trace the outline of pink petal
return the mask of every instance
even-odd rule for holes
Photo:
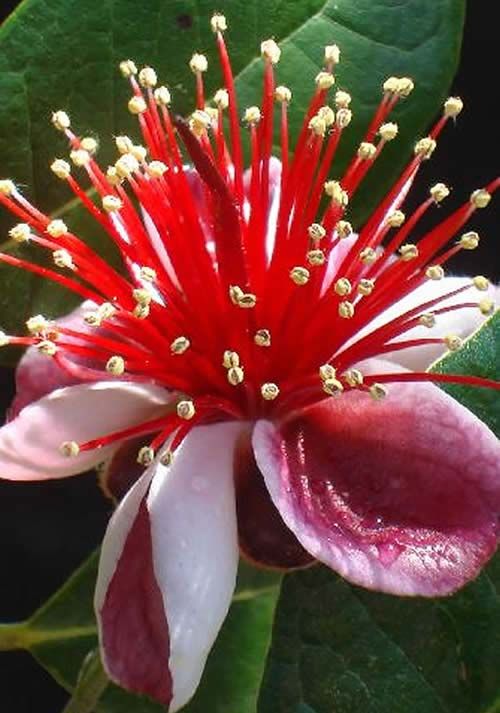
[[[255,460],[251,443],[250,434],[244,433],[237,446],[235,461],[235,477],[238,532],[240,551],[243,556],[255,564],[270,568],[289,569],[307,566],[313,563],[314,559],[301,545],[293,533],[286,525],[271,499]]]
[[[9,410],[8,419],[11,420],[16,417],[23,408],[29,404],[56,389],[80,383],[78,379],[59,367],[56,361],[41,354],[36,347],[30,347],[25,352],[16,369],[16,395]],[[93,311],[96,307],[94,302],[87,300],[69,314],[57,320],[60,325],[77,330],[82,333],[88,333],[94,329],[85,323],[83,318],[86,313]],[[71,337],[67,341],[74,341]]]
[[[169,631],[161,593],[154,573],[150,518],[146,503],[146,495],[152,476],[152,470],[143,476],[126,497],[113,516],[104,539],[95,599],[103,662],[110,678],[129,690],[139,693],[145,693],[169,707],[173,695],[172,679],[168,664],[170,650]]]
[[[370,588],[397,594],[433,596],[448,594],[475,577],[496,549],[499,530],[500,494],[500,444],[490,430],[470,412],[431,384],[392,385],[386,400],[374,402],[365,394],[353,391],[315,407],[281,426],[263,420],[256,424],[253,439],[256,460],[275,504],[286,523],[309,552],[353,583]]]
[[[436,317],[436,325],[431,328],[418,326],[393,341],[424,338],[441,338],[451,333],[464,339],[471,335],[486,319],[477,308],[467,308],[441,314]],[[370,332],[402,314],[425,302],[436,298],[463,286],[471,284],[471,279],[466,277],[448,277],[438,281],[429,280],[390,308],[358,334],[358,337]],[[385,354],[384,358],[399,364],[407,369],[418,371],[424,371],[447,351],[447,346],[434,344],[421,347],[400,350]],[[479,292],[474,288],[445,301],[438,305],[438,308],[465,302],[475,302],[486,298],[498,301],[500,297],[500,288],[490,284],[488,292]]]
[[[104,663],[111,678],[124,687],[159,699],[172,712],[184,706],[196,690],[209,652],[228,610],[234,590],[238,559],[233,473],[233,449],[242,426],[232,423],[193,428],[176,454],[169,468],[156,461],[132,488],[118,507],[110,522],[104,539],[95,598]]]
[[[165,412],[169,397],[168,392],[160,387],[116,381],[106,381],[67,387],[53,392],[23,409],[15,419],[0,429],[0,476],[10,480],[41,480],[69,476],[91,468],[110,457],[120,442],[100,448],[82,452],[76,457],[64,457],[58,449],[64,441],[75,441],[80,443],[104,436],[158,417]]]

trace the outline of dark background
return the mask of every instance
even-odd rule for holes
[[[25,619],[56,590],[100,541],[109,515],[110,507],[98,491],[92,474],[64,480],[44,483],[19,484],[0,482],[0,531],[1,553],[0,620],[6,622]],[[429,185],[439,180],[460,189],[446,203],[448,211],[472,190],[483,185],[496,175],[498,164],[498,39],[492,35],[497,22],[495,2],[470,1],[468,7],[461,64],[451,93],[464,97],[465,109],[455,126],[446,130],[432,161],[425,166],[421,184]],[[25,652],[0,653],[0,711],[7,713],[59,713],[67,696],[43,669]],[[500,276],[498,208],[490,205],[489,209],[476,213],[473,226],[484,238],[475,253],[465,252],[455,261],[454,269],[472,274],[483,273],[498,280]],[[12,371],[0,368],[0,420],[14,393]],[[1,20],[17,3],[4,1],[0,9]]]

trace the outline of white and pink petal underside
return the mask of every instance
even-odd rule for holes
[[[183,707],[196,690],[208,655],[228,610],[234,589],[238,562],[238,548],[233,473],[234,446],[242,425],[232,423],[195,427],[182,444],[170,466],[155,462],[129,492],[112,517],[104,539],[95,600],[104,664],[111,678],[127,689],[152,696],[163,703],[171,713]]]
[[[470,412],[436,387],[429,384],[391,385],[388,396],[382,401],[373,402],[365,393],[353,391],[314,407],[280,426],[263,420],[256,424],[253,436],[254,454],[273,501],[285,522],[305,549],[351,582],[372,589],[403,595],[435,596],[448,594],[475,577],[496,548],[499,534],[500,500],[500,444],[491,431]]]
[[[82,451],[75,457],[66,457],[60,453],[60,445],[67,440],[81,443],[105,436],[159,417],[165,412],[169,399],[169,393],[161,387],[116,381],[94,383],[71,386],[54,391],[22,409],[18,416],[0,429],[0,470],[3,478],[13,480],[41,480],[64,477],[85,471],[110,457],[121,441],[88,451]]]

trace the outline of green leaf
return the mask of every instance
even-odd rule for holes
[[[500,653],[500,560],[498,556],[477,580],[452,597],[436,600],[398,598],[374,593],[352,586],[323,567],[286,576],[278,603],[272,643],[258,706],[258,713],[427,713],[498,713],[500,709],[500,678],[498,664]]]
[[[25,0],[0,29],[0,150],[4,172],[26,188],[27,195],[48,212],[58,212],[86,240],[96,237],[101,252],[106,252],[105,244],[87,218],[74,217],[69,205],[67,188],[47,170],[50,159],[67,151],[63,137],[52,129],[49,120],[52,109],[68,109],[79,132],[96,136],[103,141],[99,156],[104,167],[115,158],[111,136],[126,133],[137,136],[136,124],[125,108],[129,87],[116,70],[118,61],[131,56],[139,63],[152,63],[173,90],[176,111],[187,114],[193,107],[193,79],[187,63],[194,49],[207,52],[211,67],[217,65],[209,20],[214,7],[211,0],[151,0],[140,5],[134,0],[112,0],[106,3],[93,0]],[[456,69],[464,12],[464,0],[376,0],[296,0],[292,2],[235,0],[225,8],[230,27],[228,38],[242,107],[260,101],[262,65],[257,59],[260,40],[271,35],[282,43],[283,58],[278,68],[278,81],[290,84],[295,96],[291,106],[291,127],[295,135],[313,87],[313,78],[322,65],[323,45],[338,42],[344,54],[338,73],[338,85],[352,92],[355,118],[339,154],[336,176],[360,138],[380,98],[381,82],[390,74],[408,74],[416,80],[416,93],[396,110],[395,116],[401,125],[400,136],[385,151],[353,208],[354,220],[366,215],[404,164],[415,137],[425,132],[426,125],[438,110]],[[29,315],[44,310],[50,318],[72,305],[57,292],[41,286],[40,281],[11,267],[1,267],[0,324],[7,332],[18,330]],[[218,70],[207,73],[207,86],[209,94],[221,83]],[[15,221],[4,214],[3,233]],[[10,350],[2,350],[2,360],[13,360]],[[13,250],[8,241],[1,249]]]
[[[88,713],[95,708],[84,708],[90,701],[100,701],[95,707],[96,713],[159,713],[164,709],[148,699],[130,694],[110,683],[104,685],[100,667],[94,653],[97,646],[96,626],[92,603],[99,556],[96,551],[74,574],[56,594],[27,621],[17,624],[0,625],[0,650],[27,649],[61,686],[75,693],[65,713]],[[189,713],[231,713],[236,710],[240,713],[254,713],[257,695],[269,642],[274,608],[277,596],[277,576],[264,572],[257,572],[247,565],[241,565],[239,575],[239,583],[232,606],[209,659],[198,692],[185,710]]]
[[[350,585],[324,567],[285,577],[277,608],[273,637],[257,713],[432,713],[500,713],[500,555],[497,555],[479,578],[454,596],[444,599],[399,598],[367,591]],[[441,373],[472,374],[500,381],[498,350],[500,342],[500,313],[496,313],[458,350],[434,364],[433,370]],[[500,434],[500,407],[497,390],[447,385],[447,390]]]
[[[432,370],[441,373],[473,374],[485,378],[500,381],[500,312],[496,312],[457,352],[452,353],[434,364]],[[451,384],[442,387],[455,398],[476,414],[483,421],[500,437],[500,402],[498,391],[486,388],[477,388]]]

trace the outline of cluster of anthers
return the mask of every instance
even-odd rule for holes
[[[52,219],[33,206],[10,179],[0,181],[0,202],[22,221],[9,231],[16,243],[31,243],[52,254],[55,270],[3,252],[0,261],[51,279],[93,304],[79,330],[37,315],[27,321],[29,336],[0,335],[1,344],[32,345],[79,381],[110,379],[158,383],[179,395],[173,408],[156,420],[84,443],[66,442],[60,448],[69,456],[128,437],[154,433],[154,438],[139,454],[140,463],[149,464],[160,446],[169,441],[168,459],[193,425],[228,419],[276,418],[355,388],[377,399],[384,398],[387,383],[399,381],[448,381],[481,386],[498,386],[479,377],[418,372],[363,374],[359,362],[387,353],[437,343],[454,350],[462,344],[457,336],[400,339],[417,325],[433,326],[443,312],[476,309],[489,316],[495,308],[491,300],[469,297],[441,307],[446,300],[473,289],[487,291],[488,279],[478,275],[465,286],[400,313],[368,333],[365,328],[394,304],[427,281],[441,280],[445,263],[459,251],[476,248],[480,236],[466,231],[452,246],[448,243],[477,209],[486,207],[500,179],[472,193],[468,201],[413,244],[411,236],[423,216],[450,193],[440,182],[410,216],[400,209],[422,162],[430,158],[444,125],[462,111],[460,98],[448,98],[443,114],[427,136],[416,143],[410,163],[356,236],[345,217],[350,201],[388,142],[397,138],[398,124],[386,121],[393,107],[413,91],[412,79],[391,77],[384,83],[382,97],[361,144],[341,178],[332,181],[328,176],[339,144],[352,119],[351,96],[344,90],[335,91],[331,105],[327,103],[340,53],[336,45],[325,47],[324,69],[316,76],[316,85],[292,155],[289,149],[288,113],[292,95],[289,87],[276,86],[275,69],[282,51],[272,39],[261,44],[264,69],[262,104],[245,109],[241,122],[232,71],[224,39],[225,17],[217,14],[211,19],[225,85],[206,103],[203,77],[209,63],[203,54],[194,54],[189,64],[196,81],[196,109],[187,121],[172,115],[170,90],[157,84],[157,73],[149,66],[139,71],[130,59],[119,64],[133,91],[127,109],[138,118],[145,145],[135,144],[128,136],[116,136],[119,159],[104,171],[96,162],[97,141],[75,135],[65,111],[55,111],[51,122],[69,139],[71,163],[88,174],[94,192],[81,186],[66,159],[54,159],[51,168],[103,228],[122,254],[125,272],[118,272],[84,243],[61,219]],[[250,169],[244,173],[241,123],[249,134]],[[279,120],[280,162],[272,154],[276,106]],[[180,141],[194,168],[186,167]]]

